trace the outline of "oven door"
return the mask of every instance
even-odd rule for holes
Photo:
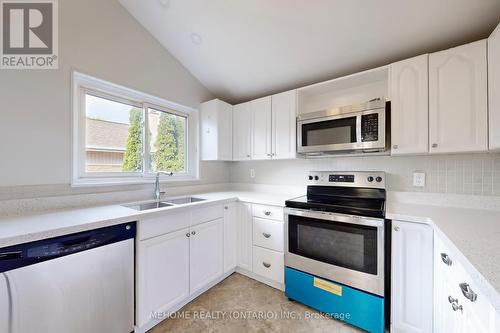
[[[347,215],[314,211],[286,208],[285,213],[286,224],[285,251],[285,265],[289,267],[322,277],[362,290],[384,297],[384,219],[369,218]]]
[[[378,109],[348,114],[330,115],[318,118],[297,120],[297,151],[300,153],[317,153],[337,151],[368,150],[378,151],[386,149],[385,126],[385,109]]]

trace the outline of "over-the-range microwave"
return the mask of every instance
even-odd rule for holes
[[[385,151],[389,146],[390,104],[383,99],[376,99],[363,104],[347,106],[317,112],[302,114],[297,117],[297,152],[309,156],[317,156],[333,154],[352,153],[369,153]]]

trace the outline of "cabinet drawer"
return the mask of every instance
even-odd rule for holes
[[[189,227],[190,219],[190,212],[186,210],[181,212],[169,213],[165,213],[165,215],[158,216],[144,219],[139,222],[138,229],[138,236],[139,240],[142,240],[158,236],[178,230]]]
[[[257,246],[253,246],[253,272],[263,277],[270,279],[279,283],[283,283],[284,279],[284,257],[283,253],[278,252],[271,250],[265,249]]]
[[[254,217],[277,220],[279,221],[283,221],[283,209],[282,207],[272,206],[253,204],[252,207],[252,212]]]
[[[284,223],[279,221],[269,220],[253,217],[253,245],[255,245],[280,252],[284,252],[284,240],[283,236],[284,230]]]
[[[213,205],[211,206],[205,206],[197,208],[192,208],[191,225],[195,225],[214,220],[218,219],[223,217],[223,205]]]

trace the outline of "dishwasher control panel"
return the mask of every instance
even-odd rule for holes
[[[41,262],[107,245],[136,237],[136,222],[127,223],[73,234],[16,245],[0,249],[0,273]]]

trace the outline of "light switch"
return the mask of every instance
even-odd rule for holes
[[[425,173],[423,172],[414,172],[413,175],[413,186],[418,187],[425,187]]]

